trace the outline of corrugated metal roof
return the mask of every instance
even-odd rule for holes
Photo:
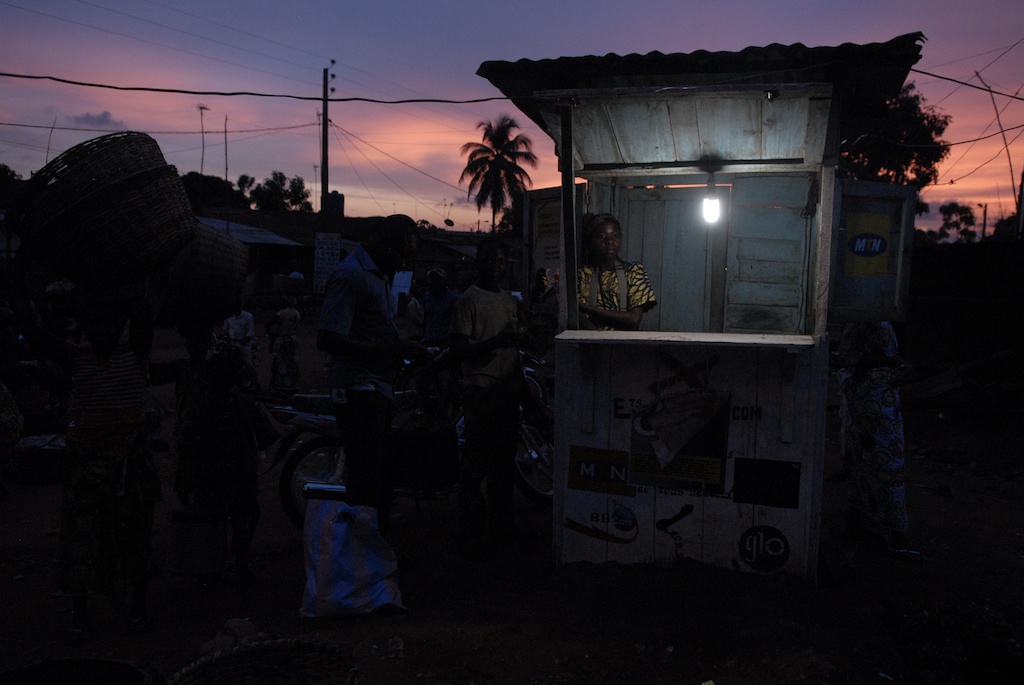
[[[226,233],[246,244],[265,244],[285,246],[300,246],[300,243],[287,239],[267,230],[234,222],[229,222],[223,219],[218,219],[203,217],[196,217],[200,222],[221,232]]]
[[[919,60],[924,35],[919,32],[900,36],[887,42],[861,45],[848,43],[833,47],[807,47],[801,44],[749,47],[737,52],[650,53],[646,54],[564,57],[555,59],[484,62],[476,73],[488,80],[546,132],[553,133],[541,110],[551,108],[560,97],[563,104],[582,91],[657,90],[668,88],[691,88],[748,89],[754,86],[829,84],[839,104],[843,131],[860,130],[885,112],[886,101],[898,95],[911,67]]]

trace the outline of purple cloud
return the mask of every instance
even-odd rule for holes
[[[72,117],[71,120],[74,124],[81,126],[116,129],[125,127],[124,121],[114,119],[109,111],[104,111],[99,114],[86,113]]]

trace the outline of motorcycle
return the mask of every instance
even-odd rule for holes
[[[452,396],[446,356],[443,351],[431,362],[423,365],[409,364],[395,383],[396,417],[391,429],[397,463],[394,473],[396,497],[408,497],[418,501],[444,498],[454,491],[458,481],[458,461],[464,441],[462,410]],[[344,500],[346,495],[344,451],[329,394],[295,395],[291,404],[268,408],[284,430],[273,461],[264,474],[283,462],[278,482],[280,502],[287,516],[297,526],[303,525],[306,498],[311,495],[321,498]],[[536,369],[544,363],[523,350],[521,355],[524,378],[529,391],[521,406],[515,476],[518,489],[532,501],[550,505],[553,495],[553,413],[546,401],[548,392]]]

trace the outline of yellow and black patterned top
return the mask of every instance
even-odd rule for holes
[[[625,307],[620,306],[620,290],[615,270],[605,270],[600,273],[601,282],[595,301],[595,307],[614,311],[640,308],[646,312],[653,308],[657,302],[648,273],[640,262],[626,262],[622,264],[628,287],[628,301]],[[590,288],[594,267],[586,265],[579,268],[577,285],[579,301],[585,303],[590,301]]]

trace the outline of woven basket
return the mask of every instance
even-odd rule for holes
[[[197,221],[193,238],[174,258],[160,286],[157,322],[161,325],[199,324],[218,323],[238,310],[242,301],[243,289],[248,269],[248,252],[244,243]]]
[[[131,132],[118,132],[86,141],[67,150],[34,174],[25,184],[9,210],[5,219],[10,227],[25,240],[32,240],[35,226],[45,224],[67,207],[121,179],[165,166],[166,162],[156,141],[145,133]]]
[[[348,656],[337,648],[324,642],[290,638],[251,643],[203,657],[175,673],[169,680],[169,685],[232,685],[244,683],[250,685],[292,685],[297,683],[340,684],[357,682],[356,673]]]
[[[143,134],[116,134],[84,143],[61,155],[33,177],[16,197],[5,220],[21,239],[21,250],[63,276],[85,287],[98,288],[140,279],[169,261],[193,236],[195,219],[181,180],[173,166],[165,164],[155,141]]]

